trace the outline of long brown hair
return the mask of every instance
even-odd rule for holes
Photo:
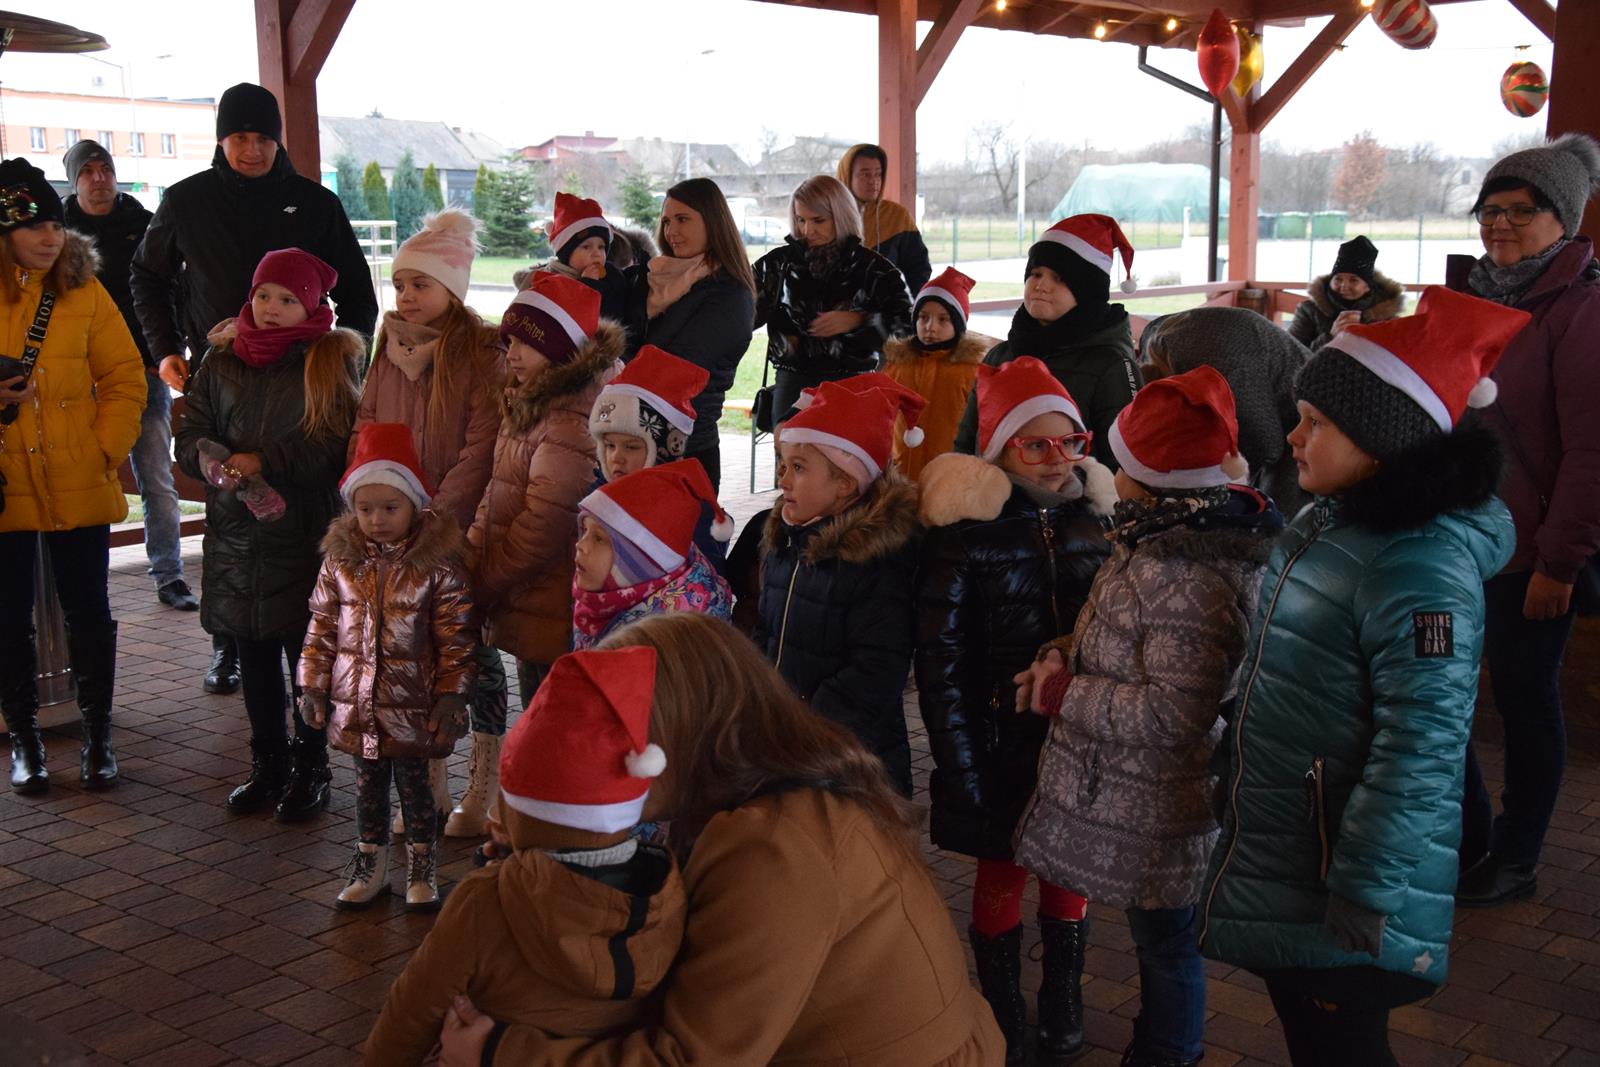
[[[494,380],[493,367],[483,357],[483,351],[497,343],[497,329],[486,323],[476,311],[463,303],[452,293],[446,310],[435,327],[439,332],[432,368],[431,384],[426,420],[437,423],[449,419],[455,410],[473,394],[493,395],[499,383]],[[383,358],[388,342],[386,327],[380,326],[375,341],[373,358]]]
[[[674,847],[685,853],[710,820],[720,812],[733,809],[772,788],[789,784],[821,788],[859,804],[884,833],[918,863],[915,809],[892,788],[880,762],[846,730],[808,709],[749,639],[719,619],[683,611],[650,617],[622,629],[602,643],[603,648],[646,646],[657,650],[657,672],[650,735],[668,755],[668,768],[656,787],[663,791]]]
[[[9,231],[0,242],[0,296],[8,303],[15,303],[21,299],[22,291],[16,277],[18,267],[11,245],[11,239]],[[64,244],[62,250],[44,276],[43,283],[44,290],[61,295],[67,291],[68,285],[66,266],[68,247]]]
[[[752,269],[741,238],[724,195],[715,182],[708,178],[691,178],[676,184],[667,190],[664,197],[679,201],[701,215],[707,230],[708,243],[706,256],[707,264],[714,273],[720,273],[737,282],[754,294],[755,286]],[[663,252],[670,248],[665,238],[665,220],[664,215],[657,226],[656,243]]]
[[[360,335],[346,329],[333,329],[310,343],[305,351],[303,376],[305,401],[300,429],[308,437],[327,435],[347,437],[353,425],[359,402],[360,389],[358,371],[365,347]]]

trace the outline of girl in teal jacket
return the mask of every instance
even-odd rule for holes
[[[1289,435],[1301,486],[1316,498],[1287,529],[1267,566],[1229,734],[1219,749],[1229,761],[1221,798],[1223,828],[1202,899],[1200,942],[1205,954],[1262,975],[1278,1012],[1294,1066],[1395,1064],[1386,1036],[1389,1010],[1427,995],[1446,979],[1456,877],[1463,761],[1476,695],[1484,613],[1482,582],[1502,568],[1515,544],[1510,514],[1494,494],[1503,462],[1496,437],[1463,417],[1466,407],[1492,402],[1493,387],[1480,384],[1526,315],[1443,289],[1428,289],[1413,317],[1347,329],[1306,364],[1296,384],[1300,422]]]

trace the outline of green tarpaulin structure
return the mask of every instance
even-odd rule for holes
[[[1194,222],[1209,222],[1210,170],[1198,164],[1133,163],[1112,165],[1094,164],[1085,166],[1067,193],[1056,206],[1051,216],[1052,222],[1074,214],[1099,213],[1112,216],[1121,222],[1181,222],[1186,206]],[[1229,181],[1222,179],[1220,194],[1222,214],[1226,217],[1229,200]]]

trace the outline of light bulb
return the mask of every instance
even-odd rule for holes
[[[1179,26],[1179,20],[1174,17],[1169,17],[1165,23],[1165,28],[1166,32],[1171,33],[1175,32]]]
[[[995,0],[995,11],[1003,13],[1007,7],[1007,0]]]
[[[1364,9],[1370,9],[1375,5],[1375,0],[1360,0],[1360,6]]]
[[[1099,22],[1094,26],[1093,34],[1096,39],[1104,39],[1107,33],[1107,28],[1105,22]]]

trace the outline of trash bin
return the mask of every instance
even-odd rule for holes
[[[64,626],[64,617],[57,594],[47,544],[41,534],[35,555],[34,584],[35,588],[34,615],[36,634],[36,675],[40,708],[46,708],[75,701],[75,683],[72,674]]]
[[[1312,235],[1317,239],[1345,239],[1348,215],[1344,211],[1329,210],[1315,213],[1312,217]]]
[[[1310,214],[1303,212],[1284,212],[1278,215],[1275,231],[1277,239],[1283,239],[1302,240],[1307,238],[1310,219]]]
[[[1265,240],[1275,239],[1277,235],[1278,213],[1260,212],[1258,216],[1258,239]]]

